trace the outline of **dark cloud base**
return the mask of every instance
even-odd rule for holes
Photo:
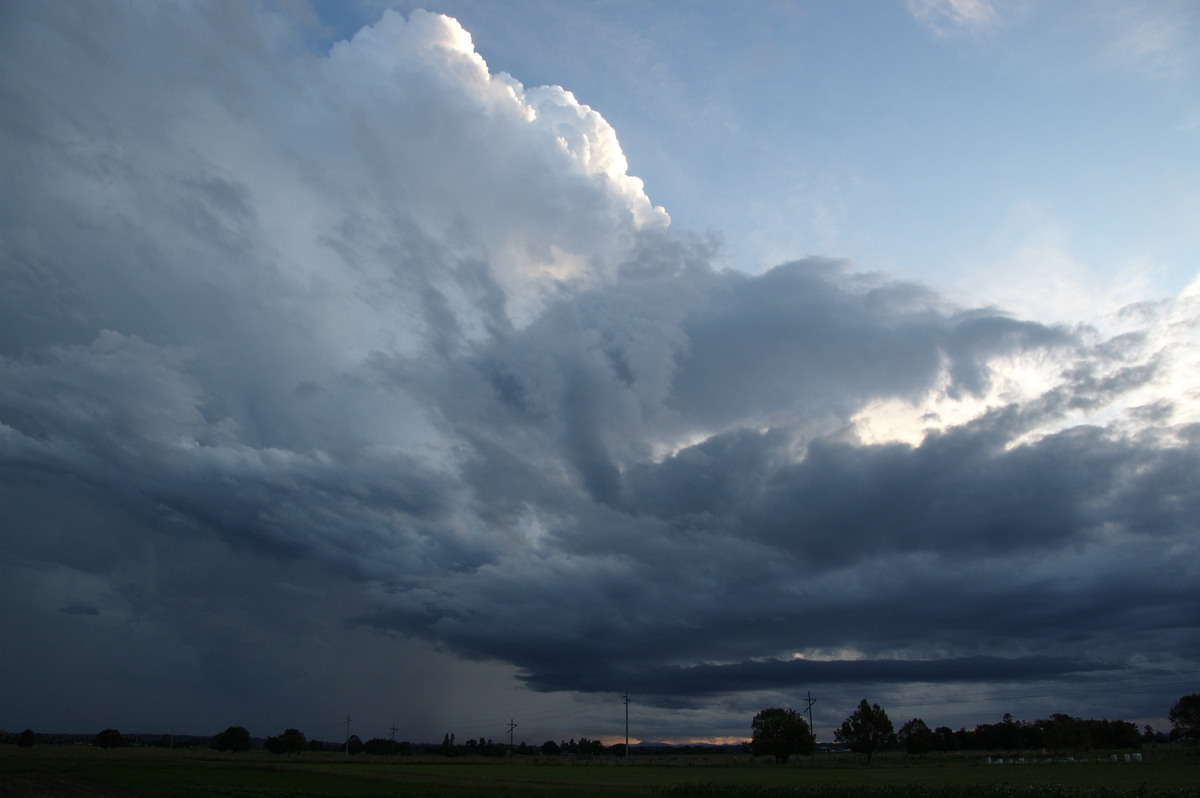
[[[797,659],[754,661],[722,665],[707,664],[656,669],[618,675],[614,674],[596,682],[574,678],[559,672],[524,677],[534,689],[614,692],[614,685],[627,684],[627,689],[643,696],[672,696],[695,697],[732,693],[762,691],[788,691],[834,685],[944,684],[958,682],[1013,682],[1096,676],[1116,669],[1111,665],[1049,657],[1010,658],[978,656],[933,660],[844,660],[814,661]]]

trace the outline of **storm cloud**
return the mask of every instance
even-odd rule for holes
[[[1192,674],[1198,650],[1200,434],[1192,395],[1163,391],[1194,351],[1195,294],[1127,311],[1122,330],[1044,324],[990,308],[959,308],[936,290],[830,258],[802,258],[754,275],[719,267],[715,242],[672,227],[628,170],[612,127],[568,92],[491,73],[460,25],[445,16],[392,13],[321,55],[304,48],[307,27],[275,6],[9,3],[1,13],[4,193],[0,200],[0,501],[4,611],[28,645],[2,662],[6,682],[31,685],[12,723],[106,725],[132,673],[158,673],[144,695],[232,713],[203,723],[290,723],[288,713],[327,714],[313,694],[347,671],[340,657],[452,661],[465,672],[491,663],[536,692],[636,692],[667,707],[702,697],[874,683],[880,700],[915,683],[1005,684]],[[89,658],[100,698],[72,694],[76,709],[50,708],[67,663]],[[1176,682],[1127,704],[1093,710],[1153,718]],[[433,730],[447,709],[389,696]],[[882,407],[908,407],[908,420],[885,420]],[[147,709],[134,722],[165,722]]]

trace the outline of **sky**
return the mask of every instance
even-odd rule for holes
[[[1061,713],[1167,727],[1167,709],[1200,686],[1200,16],[1194,2],[919,0],[832,2],[178,2],[13,0],[0,5],[0,375],[0,729],[212,733],[237,724],[262,737],[292,726],[320,739],[387,737],[437,743],[444,737],[528,740],[625,739],[648,741],[744,740],[760,708],[812,705],[819,740],[867,698],[899,724],[913,717],[952,728]]]

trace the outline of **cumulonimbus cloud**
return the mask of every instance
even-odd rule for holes
[[[391,13],[324,55],[304,52],[295,24],[272,8],[196,5],[29,5],[6,8],[3,78],[6,190],[0,202],[0,450],[6,495],[53,496],[53,504],[5,503],[7,528],[62,528],[52,543],[6,543],[10,566],[35,575],[46,561],[74,569],[81,537],[208,540],[239,562],[299,562],[357,587],[344,621],[430,641],[464,657],[512,662],[536,689],[616,690],[635,682],[666,695],[668,675],[711,693],[831,677],[828,665],[751,665],[810,649],[854,648],[871,659],[934,663],[870,670],[876,678],[917,679],[959,673],[1043,678],[1149,660],[1195,657],[1196,428],[1174,422],[1185,398],[1103,414],[1165,373],[1152,324],[1122,339],[950,304],[935,291],[825,259],[796,260],[755,276],[716,268],[708,243],[671,229],[627,168],[612,127],[565,91],[490,73],[459,24],[441,15]],[[860,414],[881,402],[933,403],[980,408],[960,421],[934,423],[918,442],[866,442],[856,433]],[[121,576],[110,589],[137,597],[165,631],[201,648],[194,609],[204,589]],[[1004,367],[1034,363],[1046,384],[1023,396],[1006,392]],[[46,579],[47,602],[81,617],[97,597],[63,595]],[[70,506],[114,513],[94,530],[64,526]],[[121,573],[122,543],[88,573]]]

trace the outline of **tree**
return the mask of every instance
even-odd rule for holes
[[[1180,698],[1170,710],[1168,716],[1172,724],[1172,731],[1184,738],[1200,739],[1200,694],[1191,694]]]
[[[1062,713],[1052,713],[1048,720],[1038,720],[1038,725],[1043,729],[1043,739],[1045,747],[1058,750],[1073,750],[1086,749],[1092,747],[1089,731],[1084,721]]]
[[[232,726],[213,737],[210,746],[215,750],[221,751],[242,752],[251,750],[251,739],[249,731],[245,728],[240,726]]]
[[[918,755],[923,754],[933,749],[935,740],[934,733],[921,718],[914,718],[902,726],[898,733],[898,741],[904,745],[907,754]]]
[[[286,729],[281,736],[267,738],[265,744],[266,749],[272,753],[280,754],[287,753],[301,753],[307,749],[307,740],[304,734],[295,728]]]
[[[811,752],[815,741],[814,735],[803,717],[793,709],[769,708],[757,712],[752,722],[752,730],[753,734],[751,744],[753,755],[772,755],[779,764],[786,763],[791,754],[803,754]]]
[[[102,748],[114,748],[124,745],[124,740],[120,732],[115,729],[105,729],[98,733],[94,739],[94,746]]]
[[[364,749],[364,744],[358,735],[350,735],[346,743],[346,749],[348,754],[355,755],[362,753]]]
[[[942,751],[953,751],[958,749],[958,742],[952,729],[942,725],[934,730],[934,745],[937,750]]]
[[[866,753],[867,763],[870,763],[873,753],[891,743],[894,739],[893,726],[885,711],[877,704],[869,705],[864,698],[853,713],[843,721],[840,728],[834,731],[836,740],[849,746],[853,752]]]
[[[583,737],[577,742],[576,747],[577,753],[584,755],[603,755],[604,751],[604,745],[602,741],[598,740],[593,740]]]
[[[25,729],[18,737],[17,743],[18,747],[32,747],[36,742],[36,734],[30,729]]]
[[[390,755],[398,753],[399,744],[389,738],[370,738],[363,743],[363,749],[365,753],[376,755]]]

